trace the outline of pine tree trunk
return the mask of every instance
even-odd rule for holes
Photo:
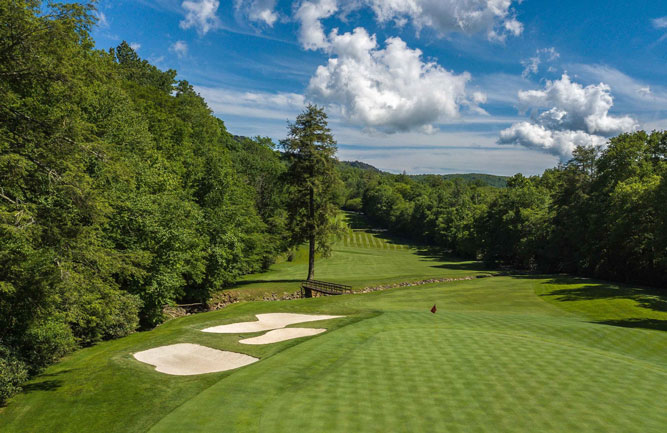
[[[310,190],[309,203],[309,224],[310,228],[309,239],[309,255],[308,280],[314,279],[314,273],[315,251],[315,221],[314,194],[314,190],[311,186]]]

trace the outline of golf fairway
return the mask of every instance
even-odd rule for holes
[[[667,426],[667,317],[664,296],[647,289],[563,276],[496,276],[391,289],[372,293],[271,302],[241,302],[217,311],[174,319],[154,329],[77,351],[40,374],[0,412],[1,432],[267,432],[271,433],[340,432],[663,432]],[[328,279],[361,287],[374,282],[387,283],[377,276],[391,269],[390,282],[471,275],[485,272],[477,263],[440,260],[405,246],[391,248],[372,234],[363,231],[353,234],[365,242],[340,242],[331,258],[317,262]],[[231,371],[187,376],[166,375],[133,358],[134,353],[183,342],[257,357],[260,361]],[[318,335],[268,344],[249,345],[238,342],[267,332],[220,334],[202,332],[205,328],[258,320],[255,315],[268,313],[316,314],[346,316],[287,326],[327,329]],[[292,287],[304,263],[297,260],[248,278],[235,291],[271,291],[278,287]],[[438,312],[429,312],[435,303]]]

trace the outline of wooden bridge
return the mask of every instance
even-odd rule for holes
[[[351,286],[315,280],[305,280],[301,285],[301,294],[302,298],[311,298],[313,290],[314,291],[327,295],[339,295],[352,293],[352,289]]]

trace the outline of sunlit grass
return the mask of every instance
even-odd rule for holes
[[[667,333],[659,330],[667,320],[664,296],[636,287],[611,285],[591,280],[522,276],[488,278],[425,285],[365,294],[275,302],[237,303],[222,310],[173,320],[155,329],[78,351],[36,378],[0,412],[0,432],[13,432],[385,432],[662,432],[667,424]],[[333,257],[318,261],[318,277],[357,286],[399,280],[422,279],[439,275],[465,275],[481,271],[475,263],[437,260],[409,247],[389,248],[390,240],[362,231],[346,246],[344,241],[336,247]],[[133,359],[132,353],[154,347],[182,342],[198,343],[213,348],[240,352],[259,357],[261,361],[234,371],[183,377],[165,375]],[[252,320],[255,314],[270,312],[341,314],[347,317],[304,325],[328,328],[328,332],[312,337],[261,346],[241,345],[237,340],[260,334],[224,335],[199,332],[209,326]],[[247,277],[250,282],[237,290],[258,290],[300,277],[305,265],[297,261],[277,265],[270,273]],[[428,310],[436,303],[436,315]]]
[[[352,228],[339,241],[334,244],[331,256],[327,258],[317,258],[315,265],[315,279],[349,285],[356,289],[376,285],[415,281],[436,278],[453,278],[493,273],[477,262],[436,256],[421,247],[408,245],[387,236],[384,232],[367,230],[348,215]],[[297,251],[292,261],[284,261],[274,265],[267,272],[245,276],[236,286],[225,291],[245,299],[256,299],[268,294],[282,295],[298,291],[301,281],[306,278],[308,265],[307,251],[304,247]]]

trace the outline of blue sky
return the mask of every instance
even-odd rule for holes
[[[99,24],[93,33],[99,48],[107,49],[127,40],[140,55],[163,69],[172,68],[192,83],[233,134],[270,136],[276,142],[286,135],[286,120],[293,120],[309,101],[326,107],[341,159],[365,161],[387,171],[417,173],[481,172],[504,175],[538,173],[568,159],[575,145],[604,146],[610,136],[638,129],[667,129],[667,2],[656,0],[617,1],[405,0],[99,0],[98,5]]]

